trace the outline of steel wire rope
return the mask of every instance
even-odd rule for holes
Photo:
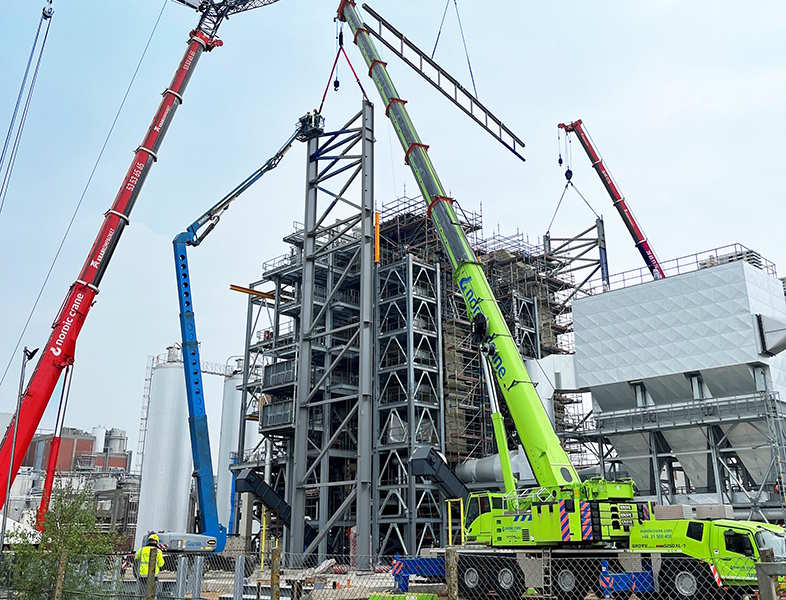
[[[24,74],[10,122],[3,146],[2,152],[0,152],[0,169],[4,162],[9,142],[12,136],[14,125],[26,84],[27,78],[39,37],[42,23],[44,19],[43,13],[38,24],[33,44],[31,48]]]
[[[8,373],[22,339],[25,334],[62,250],[77,216],[99,164],[124,107],[131,90],[160,22],[168,0],[164,0],[149,36],[112,122],[84,187],[76,204],[70,219],[28,315],[0,379],[0,387],[2,386]]]
[[[445,20],[448,9],[449,8],[450,0],[446,0],[446,1],[442,16],[435,42],[431,55],[431,59],[433,60],[435,55],[438,43],[441,35]]]
[[[584,202],[597,219],[601,217],[595,210],[583,194],[579,190],[571,180],[568,180],[565,185],[554,212],[547,228],[546,232],[549,233],[565,195],[565,194],[570,187],[575,191]]]
[[[460,15],[459,10],[457,4],[457,0],[454,0],[454,4],[458,22],[468,66],[469,72],[471,79],[476,99],[478,95],[473,72],[468,51],[466,40]]]
[[[39,70],[51,23],[51,12],[48,17],[45,7],[40,18],[30,55],[28,60],[20,89],[4,143],[2,153],[0,153],[0,170],[1,170],[12,134],[21,100],[26,84],[29,71],[38,41],[42,23],[46,19],[47,24],[31,82],[27,95],[14,142],[11,148],[11,152],[3,179],[0,185],[0,214],[4,206],[5,198],[14,166],[18,149],[32,98]]]

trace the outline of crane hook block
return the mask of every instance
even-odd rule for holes
[[[565,177],[567,181],[571,181],[573,173],[571,169],[568,168],[565,172]]]

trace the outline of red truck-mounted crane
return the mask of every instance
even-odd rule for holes
[[[54,322],[53,329],[23,396],[18,417],[16,449],[12,451],[12,434],[15,424],[12,420],[0,446],[0,489],[4,489],[14,479],[44,412],[62,371],[73,364],[76,341],[98,293],[100,284],[124,229],[128,225],[130,214],[152,165],[157,160],[158,152],[201,54],[223,44],[216,34],[220,25],[230,15],[271,4],[278,0],[177,0],[181,4],[196,9],[200,14],[198,25],[190,34],[186,51],[180,62],[170,85],[163,93],[163,98],[143,141],[134,153],[134,157],[111,207],[104,215],[104,220],[77,279],[71,286]],[[53,439],[41,507],[44,512],[39,514],[39,524],[45,513],[52,486],[57,446]],[[62,406],[58,421],[64,417]],[[1,507],[6,498],[0,498]]]
[[[594,169],[595,169],[634,241],[654,279],[661,279],[665,277],[665,273],[649,243],[642,231],[600,156],[588,135],[581,119],[568,123],[559,123],[558,128],[563,129],[567,134],[575,133],[578,139],[588,156]]]

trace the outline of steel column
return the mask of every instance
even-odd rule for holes
[[[304,543],[305,513],[305,474],[307,466],[309,411],[307,403],[310,388],[312,364],[312,344],[310,336],[305,335],[312,325],[315,294],[315,227],[317,216],[317,199],[318,159],[319,137],[308,141],[304,226],[303,236],[303,271],[301,285],[301,301],[299,343],[299,354],[297,364],[296,390],[294,424],[294,472],[292,493],[292,526],[290,532],[290,552],[299,552]]]
[[[372,398],[374,374],[374,334],[373,330],[374,298],[373,290],[375,266],[374,259],[374,148],[373,104],[364,100],[362,119],[362,152],[360,270],[360,323],[358,417],[357,494],[358,569],[370,569],[372,496],[371,492],[372,470]]]
[[[413,281],[413,254],[408,254],[406,260],[406,295],[407,363],[407,437],[408,453],[410,457],[415,450],[416,423],[415,404],[415,347],[413,326],[414,322]],[[416,497],[415,478],[413,474],[411,464],[408,460],[407,469],[407,528],[406,539],[408,546],[407,551],[414,554],[417,541],[416,520]]]

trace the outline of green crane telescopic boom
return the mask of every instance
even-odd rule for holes
[[[410,167],[427,205],[427,213],[432,220],[453,269],[453,275],[467,306],[468,313],[476,329],[482,333],[491,368],[498,383],[537,481],[543,487],[574,486],[580,484],[580,480],[551,425],[483,271],[454,212],[452,198],[447,196],[428,155],[428,146],[422,143],[405,107],[406,101],[400,97],[387,72],[386,65],[378,53],[366,27],[356,12],[354,0],[341,0],[337,17],[348,24],[363,56],[405,153],[405,162]],[[497,444],[506,446],[504,440],[497,439]]]

